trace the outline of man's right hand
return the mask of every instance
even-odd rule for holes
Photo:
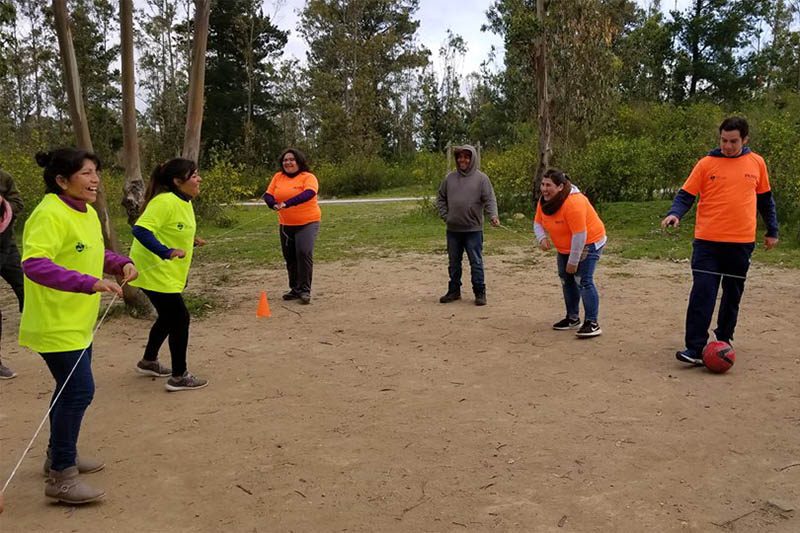
[[[180,249],[175,249],[170,252],[170,254],[169,259],[182,258],[186,257],[186,253],[184,250]]]
[[[548,238],[545,238],[540,241],[539,242],[539,246],[541,250],[546,251],[550,249],[551,248],[551,244]]]
[[[669,215],[661,221],[661,228],[674,227],[679,228],[680,220],[677,216],[673,215]]]

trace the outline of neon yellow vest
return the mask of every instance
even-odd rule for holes
[[[100,222],[94,209],[87,205],[87,213],[82,213],[70,207],[54,194],[46,194],[27,220],[23,234],[23,261],[32,258],[46,258],[61,267],[99,278],[103,278],[104,255],[105,251]],[[98,317],[100,294],[87,294],[62,291],[43,286],[30,280],[25,276],[24,281],[25,300],[19,330],[19,344],[41,353],[79,350],[88,347],[92,342],[93,329]]]
[[[155,292],[168,293],[180,293],[185,288],[193,252],[196,223],[192,202],[183,200],[170,191],[156,195],[150,202],[135,224],[151,231],[160,242],[169,248],[185,250],[186,256],[181,259],[164,260],[146,249],[138,240],[134,239],[130,254],[140,276],[129,284]]]

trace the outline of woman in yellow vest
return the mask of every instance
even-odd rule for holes
[[[105,491],[89,486],[79,477],[79,473],[91,473],[105,468],[103,462],[77,456],[77,442],[83,416],[93,397],[95,389],[91,366],[93,331],[99,310],[101,292],[112,292],[121,297],[123,291],[116,282],[103,279],[103,271],[131,280],[136,278],[137,272],[130,259],[105,249],[100,220],[90,204],[96,201],[99,184],[100,161],[94,154],[74,149],[60,149],[35,155],[37,163],[44,168],[45,196],[31,214],[24,227],[22,260],[25,300],[19,331],[19,343],[41,354],[56,382],[50,413],[50,437],[45,468],[48,474],[45,496],[70,504],[83,504],[103,498]]]
[[[604,225],[589,201],[571,182],[567,174],[557,169],[549,169],[543,176],[540,188],[541,196],[537,206],[534,223],[534,231],[541,250],[549,250],[552,246],[556,248],[558,272],[561,280],[566,309],[566,317],[554,324],[552,329],[567,330],[578,328],[576,335],[585,339],[601,335],[602,331],[598,323],[599,297],[593,278],[596,266],[607,240]],[[579,305],[582,300],[585,312],[582,326],[579,317]]]
[[[201,181],[196,164],[191,160],[176,158],[156,167],[151,176],[145,196],[145,208],[132,230],[135,239],[130,252],[140,271],[140,277],[130,285],[141,288],[155,308],[158,316],[151,329],[143,358],[135,365],[138,373],[159,377],[171,376],[164,387],[170,392],[201,389],[209,383],[187,371],[187,352],[190,316],[182,296],[186,284],[194,246],[206,244],[204,240],[195,238],[196,222],[191,200],[199,194]],[[165,367],[157,360],[160,347],[168,338],[172,368]]]

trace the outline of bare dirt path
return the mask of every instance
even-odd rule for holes
[[[90,480],[108,491],[105,502],[80,509],[45,503],[40,467],[47,434],[42,434],[8,491],[0,531],[160,532],[385,531],[798,531],[800,499],[800,353],[796,322],[800,307],[797,272],[754,266],[745,296],[736,341],[737,365],[722,376],[679,366],[672,355],[680,345],[689,280],[688,265],[603,258],[598,269],[603,336],[588,341],[549,328],[564,312],[553,258],[520,254],[487,257],[488,307],[475,307],[470,298],[444,306],[436,302],[446,285],[446,258],[414,255],[371,261],[319,264],[315,271],[315,297],[310,307],[280,301],[284,271],[262,270],[235,275],[212,267],[193,273],[190,287],[224,303],[224,310],[192,325],[189,368],[212,382],[203,391],[168,394],[159,381],[133,373],[150,325],[146,322],[118,317],[102,327],[95,344],[96,397],[85,420],[79,449],[103,457],[109,466]],[[0,469],[4,481],[41,418],[52,390],[52,380],[38,357],[13,345],[17,317],[5,286],[0,295],[6,317],[3,355],[21,376],[0,384]],[[255,310],[260,290],[268,290],[273,318],[256,319]]]

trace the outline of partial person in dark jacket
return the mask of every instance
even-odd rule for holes
[[[24,204],[11,176],[0,169],[0,276],[9,283],[17,298],[21,313],[23,305],[23,292],[24,278],[20,263],[20,256],[14,236],[14,224],[23,211]],[[0,379],[12,379],[17,375],[14,371],[4,365],[0,358]],[[0,308],[0,342],[2,339],[2,312]]]
[[[455,148],[454,152],[457,166],[457,170],[448,174],[441,184],[438,192],[437,205],[440,216],[446,223],[447,246],[449,259],[449,284],[447,293],[439,299],[441,303],[448,303],[461,298],[462,259],[465,250],[470,261],[472,286],[476,305],[486,305],[486,288],[482,256],[484,211],[488,214],[492,225],[499,226],[497,203],[493,188],[488,176],[479,170],[479,158],[476,149],[469,144]]]

